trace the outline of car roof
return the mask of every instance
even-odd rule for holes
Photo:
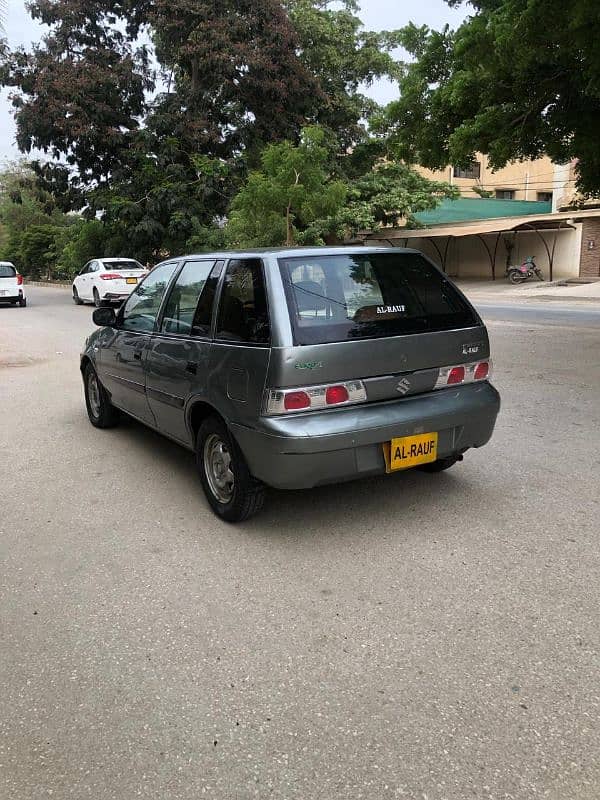
[[[414,249],[389,246],[383,247],[356,245],[348,245],[344,246],[298,247],[261,248],[238,250],[228,250],[200,253],[194,253],[165,259],[163,263],[170,261],[195,258],[237,258],[257,256],[298,257],[306,256],[311,257],[322,255],[372,254],[390,253],[390,251],[408,253],[422,253]]]
[[[5,261],[0,261],[0,266],[6,266],[15,267],[15,266],[13,262]]]

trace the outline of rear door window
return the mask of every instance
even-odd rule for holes
[[[164,312],[160,331],[167,333],[184,334],[191,335],[193,323],[199,300],[215,262],[214,259],[189,261],[184,266],[172,288]]]
[[[219,260],[215,264],[210,274],[202,291],[195,314],[192,325],[192,336],[206,337],[210,335],[216,294],[219,280],[222,271],[225,263],[223,260]]]
[[[0,278],[14,278],[16,275],[16,269],[14,266],[6,264],[0,264]]]
[[[222,340],[259,345],[268,344],[270,337],[270,329],[262,263],[260,259],[249,259],[247,260],[233,260],[229,262],[225,276],[220,299],[216,338]]]
[[[442,273],[417,253],[354,254],[311,256],[286,258],[279,261],[293,327],[295,341],[298,345],[383,337],[475,326],[480,322],[471,309]]]

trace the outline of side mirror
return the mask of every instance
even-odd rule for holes
[[[94,324],[100,327],[113,327],[116,323],[116,314],[114,308],[110,307],[99,307],[94,310],[92,317]]]

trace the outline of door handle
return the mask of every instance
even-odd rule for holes
[[[198,367],[197,363],[193,362],[187,362],[185,369],[186,372],[191,374],[196,376]]]
[[[142,352],[140,351],[134,351],[134,359],[140,361],[141,361],[142,357]]]

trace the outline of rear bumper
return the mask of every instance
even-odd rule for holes
[[[382,444],[398,437],[435,431],[439,432],[438,457],[444,457],[486,444],[491,437],[500,407],[500,396],[491,384],[486,382],[442,390],[400,400],[290,416],[261,418],[260,427],[250,428],[235,424],[230,426],[253,475],[273,487],[285,489],[306,488],[386,472]]]
[[[0,303],[5,302],[16,302],[23,299],[26,296],[22,290],[19,290],[18,293],[7,295],[0,295]]]
[[[131,292],[108,292],[101,296],[101,300],[108,302],[121,302],[127,299]],[[132,291],[136,287],[132,286]]]

